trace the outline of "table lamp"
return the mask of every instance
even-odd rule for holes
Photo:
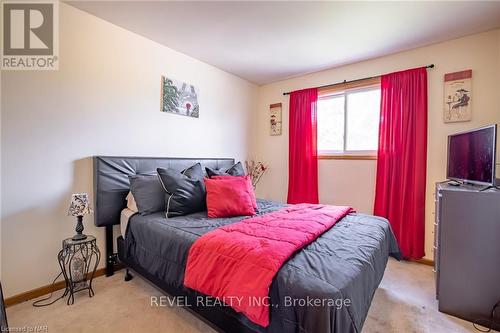
[[[88,237],[82,233],[84,229],[83,222],[83,215],[92,213],[92,211],[90,207],[88,195],[87,193],[81,193],[77,194],[72,194],[70,206],[68,212],[68,216],[77,216],[77,224],[75,229],[76,233],[72,238],[73,241],[83,240]]]

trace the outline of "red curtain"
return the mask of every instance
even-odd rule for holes
[[[292,204],[301,203],[318,203],[318,167],[317,144],[317,106],[318,92],[316,88],[293,91],[290,95],[289,122],[289,172],[288,195],[287,202]]]
[[[389,220],[399,244],[403,257],[407,259],[418,259],[424,257],[425,203],[427,142],[427,72],[425,68],[418,68],[381,76],[381,113],[380,120],[375,202],[374,207],[374,214],[385,217]]]

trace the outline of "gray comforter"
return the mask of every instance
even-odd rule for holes
[[[388,221],[382,218],[355,213],[347,216],[309,245],[296,253],[283,265],[274,279],[270,292],[271,310],[270,324],[266,329],[251,322],[243,315],[239,315],[241,322],[257,332],[286,333],[290,332],[329,333],[339,333],[360,332],[369,309],[373,295],[382,279],[389,254],[399,259],[399,250]],[[240,221],[242,217],[232,218],[208,219],[205,212],[167,219],[162,212],[147,216],[134,215],[130,220],[125,240],[126,256],[130,256],[146,270],[168,284],[178,288],[183,288],[184,271],[189,249],[195,240],[202,235],[221,226]],[[282,208],[283,204],[258,199],[259,214],[263,214]]]

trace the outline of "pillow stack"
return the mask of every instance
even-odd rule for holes
[[[245,175],[243,165],[239,162],[226,170],[216,170],[209,168],[204,168],[208,177],[206,179],[200,162],[180,172],[171,169],[157,168],[158,176],[151,176],[135,175],[130,177],[131,198],[127,198],[129,201],[134,198],[139,214],[146,215],[164,210],[167,218],[176,217],[207,210],[207,214],[209,218],[255,215],[257,208],[257,204],[250,177]]]

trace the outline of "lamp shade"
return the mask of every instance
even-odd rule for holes
[[[90,214],[92,211],[90,207],[88,194],[86,193],[82,193],[78,194],[72,194],[72,196],[70,206],[68,211],[68,215],[71,216],[81,216],[86,214]]]

